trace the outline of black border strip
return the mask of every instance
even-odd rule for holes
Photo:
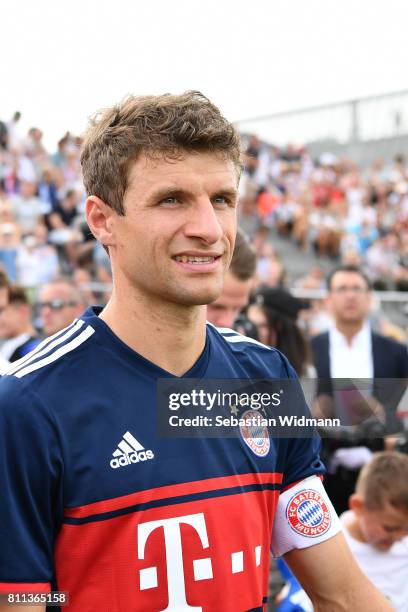
[[[134,505],[124,508],[80,518],[68,517],[64,517],[63,524],[79,525],[87,523],[108,520],[120,516],[153,508],[172,505],[211,498],[240,494],[248,492],[270,490],[275,490],[280,491],[282,485],[278,484],[255,484],[235,487],[224,489],[213,490],[175,497],[161,499]]]

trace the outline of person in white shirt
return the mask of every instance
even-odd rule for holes
[[[390,601],[397,612],[408,612],[408,456],[391,451],[375,454],[370,462],[363,467],[358,478],[355,492],[349,499],[350,510],[341,516],[346,539],[358,563],[365,574]]]
[[[315,416],[339,417],[344,428],[338,432],[327,432],[331,437],[323,440],[326,463],[329,471],[324,484],[339,515],[347,509],[348,499],[354,490],[359,470],[371,457],[373,451],[385,450],[384,436],[389,433],[397,433],[399,425],[395,416],[396,406],[405,389],[408,376],[408,356],[406,346],[373,331],[368,320],[372,301],[370,282],[366,275],[357,266],[343,265],[333,270],[327,279],[328,305],[334,322],[328,332],[320,334],[311,340],[315,366],[318,374],[318,397],[314,407]],[[372,422],[377,419],[375,435],[365,429],[368,419]],[[350,425],[359,429],[352,439],[348,437]],[[383,432],[379,429],[383,424]],[[383,379],[390,379],[389,383]]]
[[[21,182],[20,193],[15,195],[10,198],[15,218],[24,235],[35,231],[37,225],[43,221],[43,217],[50,212],[50,205],[42,201],[36,196],[37,188],[37,183],[25,180]]]

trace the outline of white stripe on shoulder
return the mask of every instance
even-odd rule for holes
[[[216,327],[216,329],[219,333],[223,335],[226,334],[230,334],[239,335],[239,332],[229,328]]]
[[[239,334],[238,336],[223,336],[224,340],[230,343],[237,343],[241,342],[252,343],[269,350],[272,350],[272,348],[252,338]]]
[[[72,351],[85,342],[95,331],[89,324],[81,333],[68,343],[61,347],[45,358],[37,362],[28,365],[20,370],[14,375],[18,378],[20,378],[49,364],[54,362],[64,355]]]
[[[8,368],[6,373],[12,375],[20,368],[27,365],[33,360],[44,355],[57,346],[62,343],[74,334],[84,325],[84,321],[80,319],[79,320],[75,319],[74,323],[63,330],[61,330],[43,341],[32,351],[17,361],[12,363],[10,368]]]
[[[218,327],[212,323],[208,321],[206,321],[206,324],[210,326],[214,329],[221,334],[225,334],[226,333],[230,334],[234,334],[236,335],[240,333],[230,328]]]

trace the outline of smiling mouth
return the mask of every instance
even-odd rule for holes
[[[218,260],[220,256],[201,256],[203,257],[196,256],[192,256],[183,255],[174,257],[175,261],[182,263],[186,263],[200,265],[213,263]]]

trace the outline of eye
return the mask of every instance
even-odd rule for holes
[[[177,204],[179,200],[178,199],[176,196],[169,196],[164,198],[158,203],[161,205],[173,205]]]
[[[235,205],[231,198],[221,194],[213,197],[212,202],[213,200],[213,204],[220,206],[224,206],[227,205],[231,206]]]

